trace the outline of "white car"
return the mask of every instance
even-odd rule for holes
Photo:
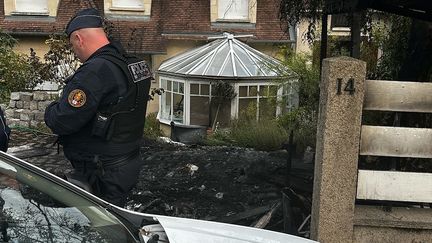
[[[199,220],[148,214],[134,212],[115,206],[50,173],[24,161],[0,151],[0,242],[109,242],[178,243],[244,243],[248,242],[259,243],[299,243],[316,242],[308,239],[281,233],[249,227]]]

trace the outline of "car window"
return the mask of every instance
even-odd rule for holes
[[[134,238],[119,220],[102,207],[34,173],[21,167],[0,160],[0,242],[135,242]]]

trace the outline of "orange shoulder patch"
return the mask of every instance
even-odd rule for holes
[[[75,89],[70,92],[68,96],[68,101],[71,106],[74,107],[78,108],[83,106],[85,104],[86,100],[86,96],[85,92],[79,89]]]

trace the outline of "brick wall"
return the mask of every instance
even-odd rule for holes
[[[288,41],[289,37],[284,32],[278,17],[279,6],[280,0],[261,0],[257,1],[257,9],[256,24],[243,28],[239,25],[212,23],[210,15],[210,1],[182,0],[161,0],[157,1],[152,1],[151,14],[149,19],[139,19],[123,18],[109,19],[114,23],[116,35],[125,44],[131,44],[131,39],[132,33],[136,33],[134,39],[140,43],[131,45],[124,45],[131,51],[145,53],[166,53],[166,39],[180,37],[168,37],[163,34],[172,34],[182,36],[183,39],[196,39],[198,35],[201,40],[206,40],[206,35],[216,34],[224,32],[229,32],[237,34],[251,34],[255,35],[257,41],[264,41],[269,42],[276,41]],[[0,1],[0,29],[10,33],[33,34],[38,34],[45,35],[55,32],[63,32],[67,23],[74,14],[80,9],[86,8],[93,5],[102,10],[104,9],[104,0],[87,1],[67,0],[59,0],[58,13],[55,18],[49,18],[26,16],[5,16],[3,11],[4,7],[4,1]]]

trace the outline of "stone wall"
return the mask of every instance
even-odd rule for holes
[[[52,101],[58,99],[58,93],[53,94],[46,91],[35,91],[33,92],[12,92],[11,95],[9,105],[6,107],[5,112],[6,120],[9,126],[37,127],[41,127],[45,126],[44,119],[44,113],[45,109]]]

